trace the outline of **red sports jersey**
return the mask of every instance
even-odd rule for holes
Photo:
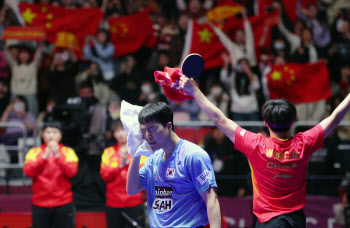
[[[32,200],[34,205],[48,208],[55,207],[67,204],[73,202],[73,195],[71,189],[71,178],[78,172],[78,158],[75,153],[74,150],[59,143],[58,159],[55,155],[49,155],[46,159],[42,159],[45,153],[46,146],[44,143],[41,147],[33,148],[28,152],[25,158],[25,163],[23,169],[24,173],[33,180],[32,188],[33,192]]]
[[[324,134],[322,126],[318,125],[313,128],[305,132],[296,134],[294,137],[284,140],[271,137],[267,137],[254,133],[248,131],[240,127],[235,130],[235,148],[246,155],[250,164],[253,186],[253,211],[260,223],[268,221],[274,217],[302,209],[305,205],[306,193],[306,174],[308,161],[313,152],[322,147],[324,142]]]
[[[107,187],[106,194],[106,205],[110,207],[119,208],[132,207],[137,206],[143,203],[142,196],[142,191],[136,195],[128,195],[126,189],[127,172],[129,165],[126,165],[122,168],[120,168],[121,158],[121,154],[117,151],[119,151],[119,145],[117,144],[113,146],[106,148],[102,154],[102,158],[100,172],[102,178],[106,183]],[[144,165],[143,164],[146,157],[141,156],[140,164]],[[132,157],[128,153],[128,159],[130,163]]]

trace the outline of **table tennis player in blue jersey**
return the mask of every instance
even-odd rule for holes
[[[209,224],[211,228],[221,228],[221,217],[219,204],[216,191],[217,186],[211,160],[207,153],[197,145],[178,137],[174,131],[173,118],[173,110],[163,102],[156,103],[150,103],[143,107],[138,116],[143,138],[147,141],[155,153],[150,156],[146,161],[143,167],[139,170],[140,157],[134,157],[131,162],[129,167],[127,179],[127,190],[128,194],[136,194],[145,189],[147,190],[147,208],[150,226],[153,227],[200,227]]]

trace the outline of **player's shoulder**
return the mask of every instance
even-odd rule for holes
[[[40,147],[33,147],[27,152],[30,153],[38,153],[42,151],[42,148]]]
[[[158,149],[160,150],[157,150],[148,157],[147,160],[149,160],[149,162],[153,162],[157,160],[158,159],[160,159],[163,153],[163,149]]]
[[[61,152],[74,153],[75,153],[74,149],[70,147],[66,146],[62,146],[61,150],[63,151]]]
[[[186,140],[183,140],[180,150],[184,150],[184,157],[192,158],[209,157],[208,153],[198,145],[195,144]]]
[[[110,154],[115,153],[115,149],[114,146],[110,146],[110,147],[105,148],[103,152],[105,154]]]

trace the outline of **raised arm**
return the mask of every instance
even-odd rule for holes
[[[193,96],[201,108],[220,130],[224,132],[229,139],[234,143],[235,131],[238,125],[233,121],[226,117],[222,111],[209,101],[195,84],[195,82],[191,79],[183,75],[180,79],[180,86],[188,95]]]
[[[229,52],[231,63],[232,68],[236,68],[235,67],[238,61],[239,60],[245,57],[244,53],[241,51],[237,44],[230,40],[230,38],[219,28],[213,25],[211,25],[211,26],[215,32],[226,49]]]
[[[9,65],[12,67],[16,64],[16,60],[13,58],[8,49],[6,45],[4,45],[4,51],[5,57]]]
[[[331,115],[322,121],[321,121],[320,125],[321,125],[324,131],[324,138],[325,138],[337,127],[340,122],[344,117],[349,110],[350,108],[350,94],[347,95],[347,96],[338,106],[332,113]]]
[[[127,176],[127,184],[126,189],[128,194],[130,195],[134,195],[142,191],[144,188],[140,181],[140,176],[139,172],[140,158],[142,156],[137,156],[139,157],[133,157],[129,166]]]
[[[41,59],[42,53],[43,43],[39,43],[37,47],[34,55],[33,62],[35,65],[35,66],[39,67]]]
[[[246,53],[245,53],[248,59],[251,66],[255,66],[256,64],[256,59],[255,46],[254,39],[253,30],[249,21],[246,14],[246,10],[244,9],[242,12],[242,13],[244,20],[244,29],[246,40],[245,45],[246,49]]]
[[[209,221],[210,227],[213,228],[221,228],[221,216],[219,203],[216,191],[215,190],[213,187],[211,187],[201,195],[207,207],[207,213]]]
[[[287,29],[283,23],[283,22],[280,18],[280,21],[278,25],[278,27],[280,31],[285,37],[291,46],[291,51],[293,51],[297,49],[299,47],[301,40],[298,36],[292,33]]]

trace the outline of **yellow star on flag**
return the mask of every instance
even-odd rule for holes
[[[112,33],[117,33],[117,28],[114,26],[110,26],[110,29]]]
[[[47,28],[51,28],[52,27],[52,23],[46,23],[45,26]]]
[[[202,43],[204,42],[209,43],[212,41],[210,40],[213,35],[206,27],[204,30],[198,32],[198,33],[200,37],[200,38],[199,42]]]
[[[48,13],[46,17],[49,21],[50,20],[53,18],[53,14],[49,13],[49,15]]]
[[[281,76],[281,72],[275,71],[272,73],[272,77],[273,81],[281,80],[282,74]]]
[[[128,28],[126,24],[125,23],[121,23],[120,26],[122,30],[121,36],[124,37],[125,37],[128,32]]]
[[[46,13],[48,9],[46,8],[48,7],[42,7],[41,10],[43,13]]]
[[[37,15],[33,13],[30,8],[27,8],[22,14],[23,17],[26,23],[27,22],[28,24],[32,24],[33,22],[33,20],[36,16]]]

